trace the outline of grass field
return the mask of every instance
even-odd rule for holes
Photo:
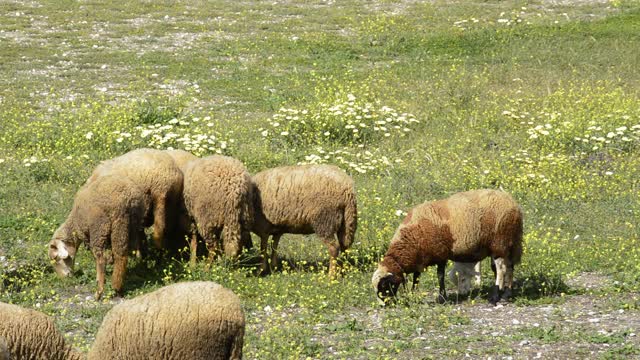
[[[255,277],[252,262],[190,267],[178,260],[130,260],[125,299],[180,281],[207,279],[219,282],[241,296],[247,320],[244,354],[246,359],[319,358],[353,359],[528,358],[636,358],[640,356],[640,222],[640,2],[623,0],[529,1],[186,1],[33,1],[0,1],[0,300],[37,309],[55,317],[57,325],[77,348],[87,351],[105,313],[118,299],[93,300],[95,265],[86,248],[79,251],[76,277],[57,279],[46,256],[46,243],[70,210],[74,195],[98,162],[139,147],[182,148],[199,155],[219,153],[237,157],[253,172],[281,164],[328,163],[339,165],[354,177],[358,190],[359,226],[353,247],[342,257],[344,276],[331,282],[326,276],[328,252],[315,236],[285,236],[279,247],[283,268],[268,277]],[[525,213],[525,254],[515,273],[517,285],[514,302],[493,308],[486,303],[492,276],[485,262],[482,287],[470,300],[457,301],[452,285],[450,304],[437,306],[435,269],[428,269],[417,292],[402,294],[399,305],[382,309],[377,303],[369,280],[403,214],[416,204],[466,190],[485,187],[506,189],[520,202]]]

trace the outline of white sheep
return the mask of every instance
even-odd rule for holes
[[[97,290],[95,294],[96,299],[100,299],[104,291],[105,276],[107,259],[105,252],[110,248],[113,256],[114,266],[112,277],[112,285],[117,295],[121,295],[129,253],[140,248],[140,243],[144,240],[143,225],[144,217],[150,207],[150,198],[132,181],[125,177],[113,176],[102,176],[85,185],[77,192],[72,209],[66,220],[55,232],[49,244],[49,258],[53,261],[56,272],[64,278],[72,273],[77,250],[82,243],[88,246],[96,260],[97,278]]]
[[[193,232],[191,242],[191,260],[195,261],[196,256],[198,235],[204,240],[209,251],[209,260],[211,260],[220,252],[218,243],[221,236],[223,241],[222,249],[226,255],[233,258],[238,256],[242,249],[243,240],[248,233],[253,222],[254,212],[252,201],[253,197],[251,178],[244,165],[238,160],[225,156],[214,155],[202,158],[189,162],[185,169],[183,194],[185,207],[194,223],[198,233]]]
[[[395,295],[400,285],[405,283],[405,273],[414,273],[413,284],[415,288],[420,273],[428,266],[436,264],[439,283],[439,291],[438,302],[445,302],[446,294],[444,283],[445,267],[448,260],[460,262],[477,262],[488,256],[494,259],[496,267],[496,282],[490,298],[491,304],[495,304],[501,299],[499,290],[504,290],[502,298],[507,299],[511,294],[513,278],[513,267],[520,262],[522,251],[523,214],[521,209],[511,196],[505,192],[485,189],[458,193],[446,199],[420,204],[411,210],[397,230],[383,259],[372,277],[372,284],[379,298],[383,300]]]
[[[89,353],[88,360],[117,359],[188,359],[192,360],[209,359],[241,359],[245,324],[244,314],[239,299],[232,291],[212,282],[185,282],[171,285],[116,305],[107,313],[96,335],[95,341]]]
[[[63,336],[56,328],[52,318],[38,311],[0,302],[0,359],[58,360],[78,360],[83,358],[81,354],[72,349],[66,342]]]
[[[328,247],[330,256],[329,275],[332,277],[336,275],[336,259],[340,252],[349,248],[353,241],[357,225],[357,208],[354,182],[352,178],[336,166],[324,165],[303,165],[278,167],[260,172],[253,177],[255,189],[255,219],[252,231],[261,238],[262,273],[268,272],[269,250],[268,242],[269,236],[273,235],[270,258],[271,266],[275,265],[277,248],[279,240],[284,233],[303,234],[316,233]]]

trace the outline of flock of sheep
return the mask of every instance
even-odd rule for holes
[[[354,183],[351,177],[335,166],[325,165],[286,166],[266,170],[252,176],[240,161],[226,156],[211,156],[200,158],[181,150],[138,149],[99,164],[75,196],[72,209],[66,220],[55,232],[49,244],[49,256],[58,274],[63,277],[72,274],[77,250],[84,243],[96,260],[97,281],[96,300],[103,296],[107,263],[113,263],[112,286],[117,295],[122,295],[128,255],[146,255],[145,227],[153,226],[153,244],[172,253],[189,246],[191,262],[196,262],[199,245],[204,244],[210,262],[221,254],[233,258],[251,246],[251,231],[261,239],[261,272],[266,275],[275,264],[278,242],[283,233],[316,234],[326,245],[330,254],[329,277],[337,276],[337,256],[352,245],[357,225],[357,208]],[[479,281],[479,260],[491,256],[495,282],[489,301],[493,304],[510,296],[513,280],[513,267],[520,262],[522,250],[523,213],[509,193],[493,190],[476,190],[456,194],[446,199],[421,204],[411,210],[398,228],[383,259],[373,275],[372,284],[379,299],[384,303],[395,297],[400,286],[407,282],[405,274],[413,273],[413,287],[426,267],[436,264],[439,284],[438,303],[446,300],[444,279],[447,260],[456,261],[449,275],[459,283],[459,292],[468,292],[473,276]],[[163,358],[218,359],[241,358],[244,321],[239,299],[230,291],[210,281],[175,284],[117,305],[106,315],[89,355],[90,359],[117,358]],[[0,303],[0,359],[15,358],[75,359],[81,357],[66,346],[47,315]],[[175,322],[174,313],[191,314]],[[49,342],[37,342],[44,337]],[[34,320],[19,321],[22,317]]]

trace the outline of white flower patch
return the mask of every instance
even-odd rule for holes
[[[267,127],[259,129],[260,134],[269,140],[285,141],[295,146],[301,143],[315,143],[320,144],[328,141],[353,145],[361,145],[377,139],[394,135],[401,137],[412,131],[414,124],[419,123],[413,114],[402,113],[388,106],[375,107],[372,103],[359,100],[354,94],[348,93],[345,99],[329,104],[322,103],[314,110],[281,108],[268,121]]]

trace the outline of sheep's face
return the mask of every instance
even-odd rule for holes
[[[57,274],[61,277],[66,277],[72,274],[74,266],[74,261],[76,253],[76,247],[62,240],[55,239],[50,241],[48,253]]]
[[[394,299],[401,284],[403,284],[403,277],[387,271],[387,270],[382,267],[379,267],[374,274],[372,280],[372,284],[373,286],[379,301],[384,305],[393,300]]]
[[[472,281],[479,281],[479,277],[480,273],[474,269],[479,266],[475,263],[468,263],[454,262],[454,266],[449,272],[448,276],[450,281],[455,285],[457,285],[459,294],[463,295],[467,294],[471,291],[472,285]]]

